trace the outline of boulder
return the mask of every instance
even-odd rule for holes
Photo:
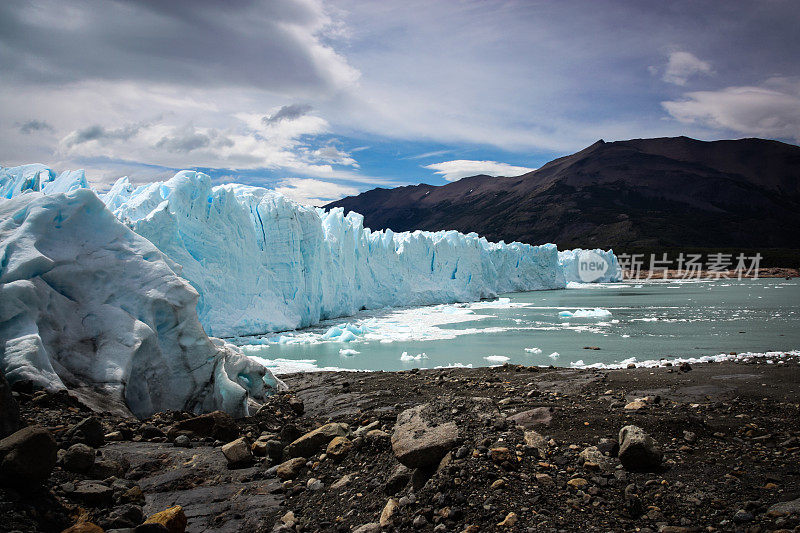
[[[524,433],[524,437],[525,445],[529,447],[530,449],[535,451],[535,454],[538,458],[543,459],[547,456],[547,442],[544,436],[534,430],[526,430]]]
[[[90,447],[81,443],[75,443],[66,450],[62,460],[63,468],[68,471],[73,472],[86,472],[95,464],[95,451]]]
[[[166,527],[167,531],[170,533],[184,533],[187,525],[187,518],[181,506],[175,506],[159,512],[152,515],[145,520],[144,524],[160,524]]]
[[[91,416],[86,418],[68,430],[64,435],[66,440],[73,443],[82,443],[95,448],[101,447],[105,441],[104,436],[106,432],[103,428],[99,420],[95,416]]]
[[[0,480],[5,484],[15,486],[32,486],[37,485],[48,478],[57,461],[57,445],[52,435],[46,429],[36,426],[32,426],[22,429],[5,438],[0,441]]]
[[[287,457],[309,457],[313,455],[337,436],[346,436],[348,431],[348,425],[343,423],[329,423],[303,435],[292,442],[285,448],[284,452]]]
[[[222,446],[221,450],[227,461],[229,466],[236,466],[251,463],[254,459],[250,446],[245,438],[241,437]]]
[[[111,510],[106,518],[100,522],[106,530],[107,529],[134,528],[143,522],[145,518],[143,512],[142,507],[132,504],[124,504]]]
[[[398,415],[391,441],[392,448],[395,455],[400,462],[411,468],[424,468],[436,465],[457,442],[458,438],[458,428],[454,422],[448,422],[436,421],[430,404],[423,404],[403,411]]]
[[[620,447],[618,454],[619,459],[624,467],[629,470],[638,471],[651,471],[659,468],[662,460],[662,454],[660,450],[653,439],[639,427],[632,425],[623,427],[620,431],[619,436]]]
[[[12,394],[12,388],[6,380],[2,372],[0,372],[0,439],[4,438],[20,429],[21,425],[18,405]]]
[[[277,466],[276,475],[282,480],[292,479],[305,467],[306,459],[301,457],[297,457],[288,460]]]
[[[214,411],[214,412],[183,420],[176,423],[167,431],[167,438],[171,441],[175,439],[178,435],[185,435],[191,438],[205,437],[209,437],[226,442],[232,441],[238,438],[240,433],[239,428],[234,419],[229,415],[221,411]]]
[[[95,461],[89,472],[89,477],[93,479],[105,479],[113,476],[120,477],[124,476],[127,469],[124,464],[116,460],[110,459],[100,459]]]

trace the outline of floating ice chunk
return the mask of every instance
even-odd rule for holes
[[[509,361],[510,359],[509,357],[500,355],[492,355],[488,356],[485,356],[484,359],[490,362],[498,362],[500,363]]]
[[[343,356],[350,356],[359,354],[362,353],[358,351],[353,349],[349,349],[343,348],[344,349],[339,349],[339,354]]]
[[[411,355],[404,351],[401,355],[400,360],[405,362],[410,361],[416,361],[424,359],[428,359],[427,353],[422,353],[415,355]]]
[[[528,347],[530,348],[525,348],[524,351],[533,354],[541,354],[542,352],[542,350],[540,348],[536,347]]]
[[[558,359],[560,355],[558,352],[553,352],[547,356],[551,358],[552,359]]]
[[[573,319],[605,319],[612,316],[611,312],[605,309],[595,308],[597,309],[579,309],[573,312],[567,311],[562,311],[559,313],[559,317],[566,320]]]

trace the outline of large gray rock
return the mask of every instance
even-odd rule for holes
[[[76,443],[69,447],[64,455],[62,462],[64,469],[71,472],[86,472],[95,464],[95,450],[83,443]]]
[[[213,411],[215,412],[205,414],[195,417],[177,422],[168,430],[167,435],[168,439],[172,441],[179,435],[185,435],[191,438],[206,437],[210,437],[224,442],[232,441],[239,437],[239,428],[234,419],[229,415],[221,411]]]
[[[2,372],[0,372],[0,438],[4,438],[20,429],[21,424],[20,422],[19,409],[16,401],[13,396],[11,387],[5,378]]]
[[[423,404],[403,411],[398,415],[391,441],[393,452],[399,461],[410,468],[422,468],[436,465],[458,441],[458,428],[454,422],[445,422],[440,418],[436,417],[431,404]]]
[[[327,446],[336,436],[346,436],[348,431],[348,425],[343,423],[329,423],[306,434],[300,437],[291,443],[285,448],[284,453],[288,458],[297,457],[311,457],[324,446]]]
[[[767,514],[770,517],[779,517],[791,515],[800,515],[800,498],[794,500],[776,503],[768,509]]]
[[[624,467],[629,470],[638,471],[650,471],[658,469],[661,465],[662,457],[662,453],[653,439],[639,427],[632,425],[623,427],[620,431],[619,436],[620,449],[619,447],[618,457]]]
[[[254,458],[249,444],[243,436],[222,446],[221,450],[227,461],[229,466],[238,466],[248,464],[253,462]]]
[[[554,407],[539,407],[528,410],[510,416],[509,419],[516,425],[527,429],[540,425],[549,426],[552,420],[552,416],[555,411]]]
[[[36,426],[30,426],[16,432],[0,441],[0,481],[7,485],[14,486],[32,486],[40,483],[48,478],[57,461],[57,445],[52,435],[46,429]]]

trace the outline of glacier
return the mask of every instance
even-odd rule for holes
[[[226,337],[251,335],[307,327],[326,319],[352,315],[360,310],[473,301],[505,292],[562,288],[566,283],[554,244],[535,246],[518,243],[492,243],[474,233],[464,234],[455,231],[413,232],[372,231],[363,226],[363,217],[353,211],[345,216],[341,208],[328,211],[298,205],[275,192],[263,188],[232,184],[213,186],[207,174],[183,170],[169,180],[135,187],[123,177],[101,198],[117,217],[183,267],[181,273],[199,292],[198,316],[209,334]]]
[[[118,221],[91,189],[73,186],[66,181],[81,182],[83,174],[64,180],[38,168],[31,172],[21,172],[10,188],[30,191],[10,199],[0,200],[0,347],[0,368],[10,382],[29,380],[42,389],[98,389],[111,400],[123,400],[132,413],[142,418],[157,411],[180,409],[199,412],[221,409],[239,417],[247,414],[251,400],[258,400],[283,385],[264,367],[232,345],[206,335],[195,312],[198,293],[174,271],[179,268],[151,243]]]
[[[559,252],[554,244],[492,243],[474,233],[373,231],[364,227],[361,214],[300,206],[272,190],[239,184],[212,185],[208,174],[182,170],[168,180],[136,186],[123,176],[105,193],[91,189],[82,170],[57,173],[41,164],[0,169],[0,344],[5,346],[0,367],[10,380],[29,379],[46,388],[98,384],[126,401],[137,416],[165,409],[208,410],[218,408],[237,414],[247,413],[248,404],[282,385],[269,371],[217,337],[237,337],[303,328],[327,319],[353,315],[360,310],[474,301],[507,292],[565,288],[568,281],[578,280],[579,250]],[[612,251],[593,250],[608,263],[600,282],[620,279],[619,265]],[[343,338],[356,335],[350,327],[337,333]]]

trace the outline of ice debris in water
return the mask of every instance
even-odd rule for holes
[[[500,355],[492,355],[488,356],[485,356],[484,359],[490,362],[498,362],[500,363],[509,361],[510,359],[509,357]]]
[[[533,354],[541,354],[542,352],[542,350],[540,348],[536,347],[531,347],[523,349],[525,352]]]
[[[557,352],[553,352],[547,356],[550,357],[550,358],[555,360],[555,359],[559,358],[560,354]]]
[[[356,350],[352,349],[341,348],[343,349],[339,349],[339,354],[342,356],[350,356],[359,354],[362,353]]]
[[[612,316],[611,312],[605,309],[595,308],[597,309],[579,309],[573,312],[567,311],[561,311],[558,316],[562,319],[605,319]]]
[[[411,355],[404,351],[401,355],[400,360],[403,361],[416,361],[429,358],[425,352],[415,355]]]

